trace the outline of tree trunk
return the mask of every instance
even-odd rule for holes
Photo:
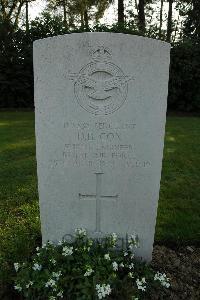
[[[28,1],[26,0],[26,4],[25,2],[26,6],[26,31],[27,35],[29,31],[29,17],[28,13],[29,15],[28,5]]]
[[[164,0],[161,0],[160,13],[160,18],[159,33],[159,37],[160,39],[162,34],[162,30],[163,16],[163,4]]]
[[[124,1],[122,0],[118,0],[118,23],[120,24],[124,24]]]
[[[139,13],[137,0],[135,0],[135,7],[137,11],[137,13]]]
[[[167,30],[167,39],[166,37],[167,42],[171,43],[169,42],[171,41],[172,27],[172,10],[173,0],[168,0],[169,4],[168,15]]]
[[[88,29],[89,27],[88,14],[87,8],[86,10],[85,8],[84,15],[84,21],[85,29]]]
[[[67,27],[67,15],[66,4],[66,0],[63,0],[63,22],[65,27]]]
[[[145,33],[145,19],[144,4],[144,0],[139,0],[138,7],[138,19],[139,23],[138,24],[139,30],[141,33]]]

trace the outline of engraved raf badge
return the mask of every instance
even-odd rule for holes
[[[76,74],[70,74],[69,78],[74,81],[74,93],[78,103],[84,109],[90,113],[97,115],[107,115],[112,113],[119,109],[123,104],[125,102],[128,90],[128,81],[132,80],[133,77],[124,75],[123,71],[117,66],[114,63],[110,62],[111,58],[111,51],[107,48],[103,46],[99,46],[91,51],[92,61],[86,65]]]

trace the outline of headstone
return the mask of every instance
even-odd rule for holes
[[[76,33],[34,41],[35,106],[37,160],[41,221],[43,241],[51,240],[56,242],[61,239],[67,234],[73,233],[75,228],[86,228],[91,235],[99,236],[114,232],[123,238],[132,233],[136,233],[141,241],[137,254],[147,261],[151,260],[161,173],[166,110],[170,45],[164,42],[136,36],[112,33]]]

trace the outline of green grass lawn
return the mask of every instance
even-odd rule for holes
[[[34,125],[34,114],[31,112],[0,112],[0,252],[10,253],[11,259],[13,254],[12,248],[18,249],[19,255],[25,255],[31,251],[31,247],[40,236],[37,184],[36,169]],[[193,244],[200,241],[200,140],[199,136],[200,130],[200,119],[193,117],[168,117],[167,120],[164,156],[161,187],[156,232],[156,241],[165,245],[172,244]]]

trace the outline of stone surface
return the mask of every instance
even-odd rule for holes
[[[168,76],[170,46],[166,43],[138,36],[110,33],[77,33],[35,41],[34,47],[35,105],[36,127],[37,164],[43,242],[48,240],[57,241],[67,234],[73,233],[75,228],[84,227],[92,234],[100,236],[106,233],[115,232],[123,238],[132,233],[137,233],[141,244],[136,254],[147,260],[151,259],[161,172],[167,96]]]

